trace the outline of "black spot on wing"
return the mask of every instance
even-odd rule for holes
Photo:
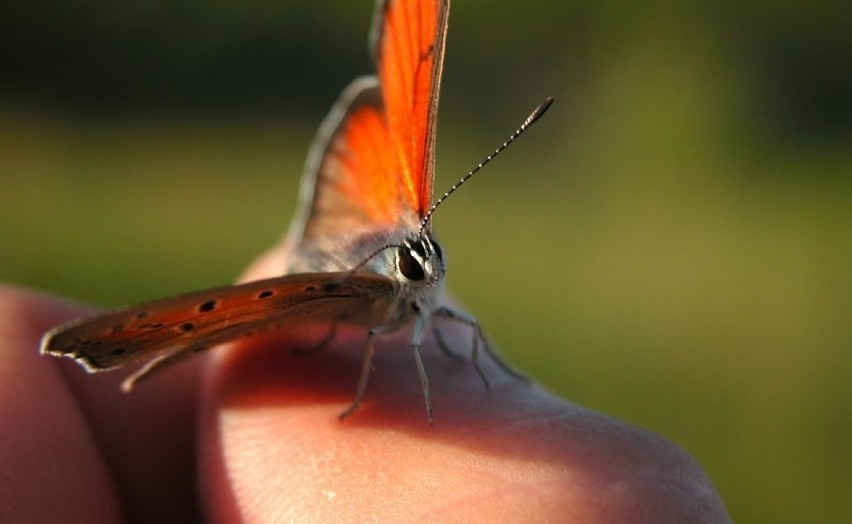
[[[273,291],[269,290],[264,290],[258,294],[258,299],[264,299],[273,296]]]
[[[215,300],[211,300],[202,304],[198,307],[198,311],[201,312],[208,312],[212,311],[216,308],[216,304],[217,305]]]

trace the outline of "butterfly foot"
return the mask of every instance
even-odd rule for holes
[[[347,419],[351,416],[357,411],[360,406],[360,402],[353,402],[347,409],[340,413],[338,417],[341,422],[345,421]]]

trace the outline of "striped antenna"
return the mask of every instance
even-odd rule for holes
[[[512,135],[468,173],[457,182],[439,198],[437,199],[423,218],[417,236],[420,236],[436,210],[448,197],[505,149],[522,134],[546,113],[554,101],[553,97],[549,97],[539,104],[535,109]]]

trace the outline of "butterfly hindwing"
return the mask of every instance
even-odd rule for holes
[[[307,218],[301,231],[293,230],[307,247],[333,239],[339,242],[347,236],[353,237],[379,227],[394,227],[407,212],[412,220],[417,220],[407,205],[396,177],[391,175],[399,170],[396,157],[388,153],[393,149],[383,110],[380,90],[374,77],[363,77],[352,83],[344,92],[321,127],[307,162],[302,193],[309,200],[301,202],[306,208],[302,210]]]

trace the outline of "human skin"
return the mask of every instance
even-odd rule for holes
[[[403,333],[380,340],[364,405],[343,423],[337,416],[352,400],[364,342],[364,331],[342,328],[329,348],[308,354],[292,351],[322,337],[322,331],[274,332],[246,339],[178,364],[123,396],[117,388],[125,372],[88,375],[70,361],[37,355],[40,335],[52,326],[91,312],[87,307],[9,285],[0,289],[0,518],[5,522],[361,522],[371,520],[394,522],[730,522],[723,503],[702,468],[680,448],[657,435],[561,399],[537,385],[512,379],[483,357],[483,368],[493,385],[488,391],[470,364],[447,358],[428,335],[421,351],[431,379],[436,423],[428,425],[417,373]],[[283,250],[273,249],[251,267],[244,280],[279,275]],[[441,324],[445,340],[452,348],[470,348],[471,334],[463,325]]]

